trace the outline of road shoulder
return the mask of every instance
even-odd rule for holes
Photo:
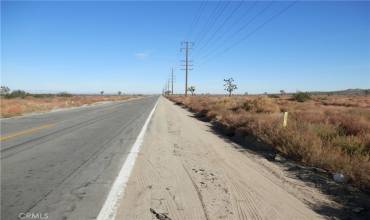
[[[166,217],[173,219],[318,219],[322,218],[310,208],[316,204],[335,205],[330,200],[313,188],[298,180],[290,178],[280,167],[260,157],[241,151],[236,144],[228,142],[213,133],[207,124],[192,118],[190,113],[163,98],[159,98],[157,109],[148,128],[143,144],[119,207],[116,219],[158,219],[166,219]]]

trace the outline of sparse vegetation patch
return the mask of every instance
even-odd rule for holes
[[[300,102],[304,102],[311,99],[311,97],[309,93],[305,92],[298,92],[294,94],[293,95],[293,100]]]
[[[21,90],[17,90],[12,92],[1,97],[1,117],[11,117],[21,115],[25,113],[36,112],[42,112],[49,111],[53,109],[60,108],[75,107],[94,103],[104,101],[116,101],[128,99],[135,96],[113,96],[105,95],[107,96],[87,95],[73,95],[68,93],[50,94],[29,94]]]
[[[253,136],[274,147],[283,154],[288,157],[308,165],[323,168],[332,172],[340,172],[345,174],[353,184],[365,189],[370,189],[370,100],[369,96],[339,97],[334,95],[328,96],[323,99],[319,96],[311,96],[306,93],[298,93],[291,96],[285,95],[278,98],[271,98],[267,96],[235,96],[231,97],[217,96],[199,96],[185,97],[181,96],[167,97],[176,103],[184,105],[201,117],[214,122],[223,127],[226,134],[231,135]],[[289,111],[288,127],[282,127],[284,111]],[[338,103],[338,100],[342,100],[341,105],[332,105],[327,103]],[[344,100],[349,100],[350,105],[346,105]]]

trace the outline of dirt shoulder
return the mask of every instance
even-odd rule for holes
[[[323,206],[327,207],[340,208],[340,205],[332,201],[316,189],[295,178],[291,177],[282,167],[259,156],[242,150],[239,146],[215,135],[207,123],[199,121],[193,117],[189,112],[161,97],[146,134],[145,139],[118,210],[117,219],[170,219],[318,219],[325,218],[314,211],[314,207]]]

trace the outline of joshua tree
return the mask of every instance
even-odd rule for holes
[[[9,87],[5,86],[1,86],[0,89],[0,93],[1,95],[5,95],[9,93],[10,91]]]
[[[118,91],[118,92],[119,97],[122,93],[121,91]]]
[[[188,91],[191,92],[192,95],[194,95],[195,91],[195,86],[190,86],[189,88],[188,86]]]
[[[224,85],[225,89],[229,94],[229,96],[231,96],[232,92],[237,89],[237,85],[234,83],[234,79],[232,78],[228,78],[230,79],[224,79]]]
[[[100,94],[103,95],[104,93],[104,91],[100,91]]]

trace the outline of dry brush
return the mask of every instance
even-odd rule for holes
[[[274,147],[283,154],[290,158],[311,166],[320,167],[332,172],[344,172],[354,184],[362,188],[370,189],[370,96],[346,97],[328,96],[314,97],[310,100],[305,102],[293,101],[290,97],[270,98],[266,96],[236,96],[232,97],[212,96],[202,96],[188,97],[178,96],[169,98],[173,101],[187,107],[199,116],[222,125],[225,133],[231,136],[236,135],[249,136],[251,135]],[[283,113],[289,111],[288,127],[283,127],[282,123]]]

